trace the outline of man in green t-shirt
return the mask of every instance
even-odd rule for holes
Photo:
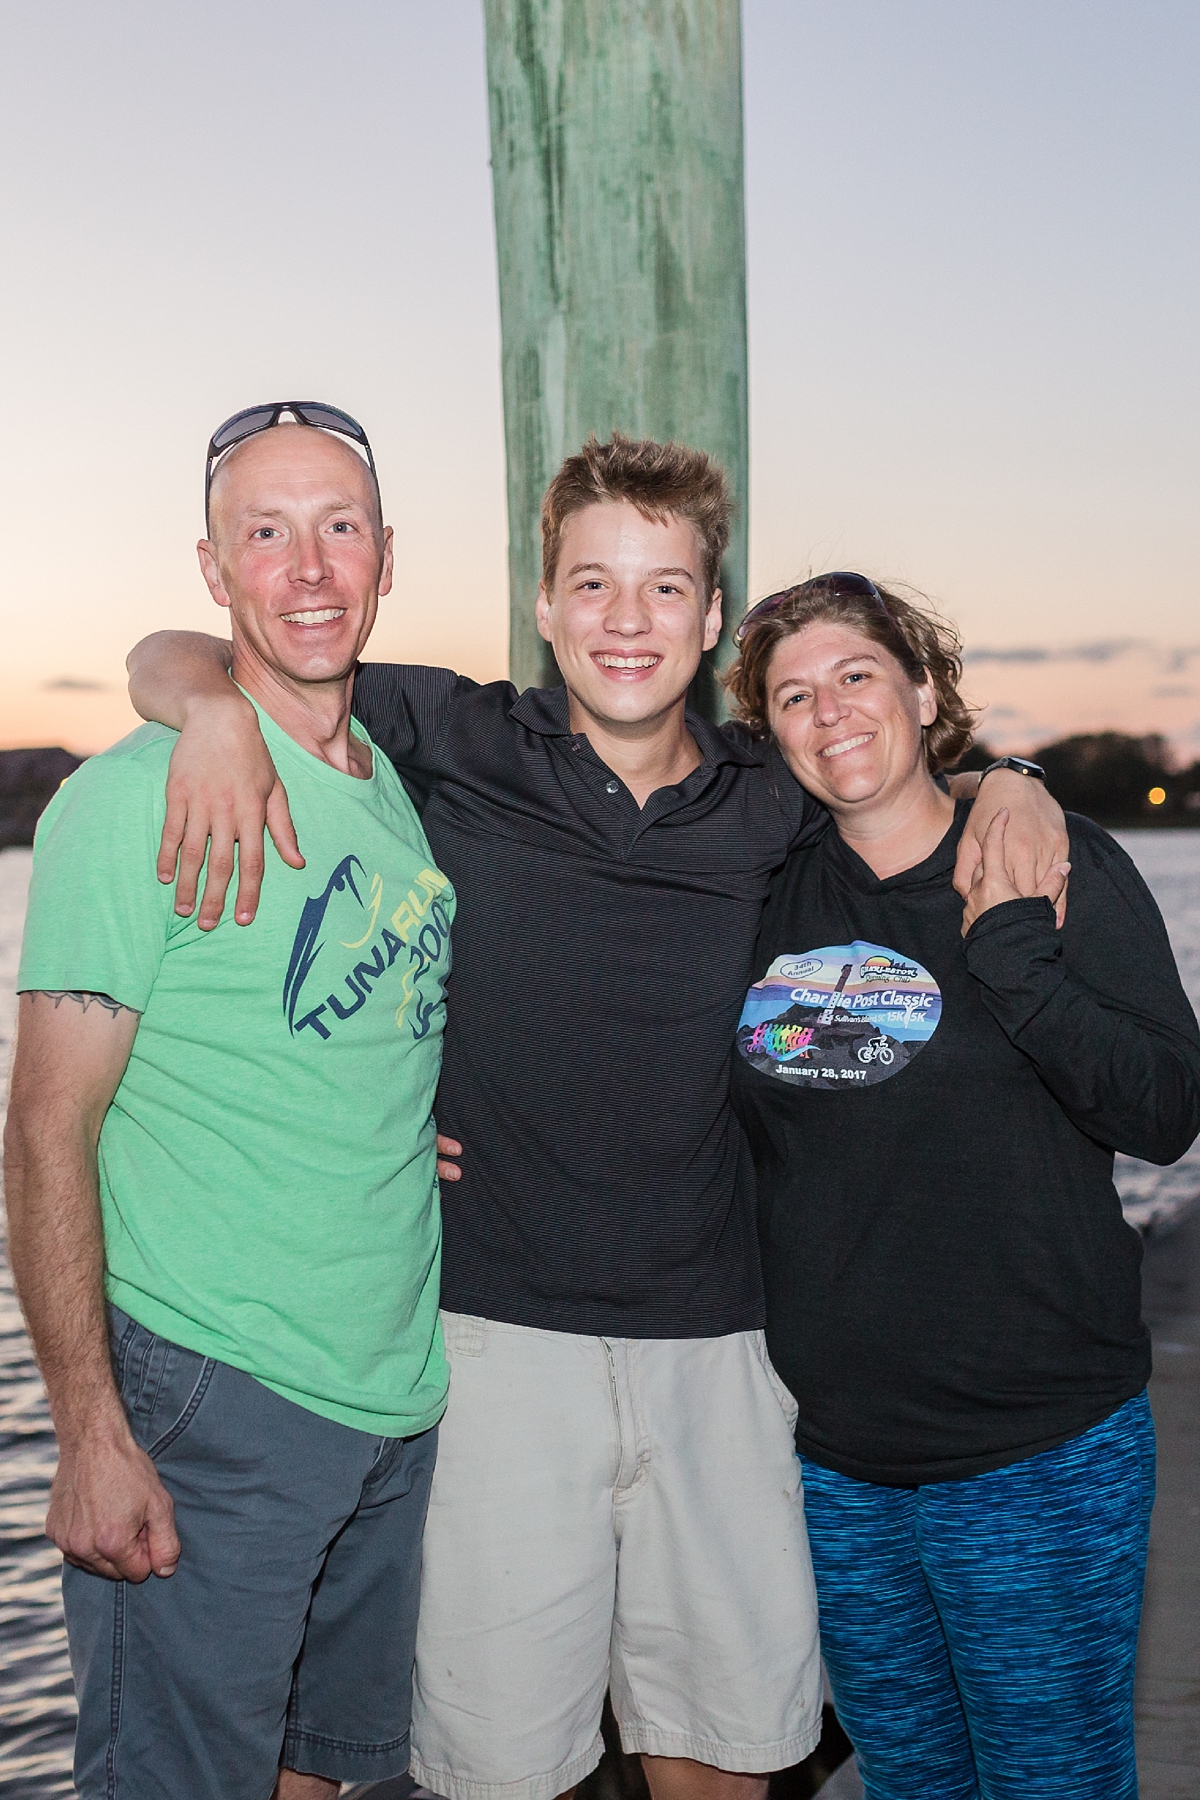
[[[235,678],[252,701],[302,820],[308,866],[270,860],[255,923],[201,932],[153,875],[173,731],[147,725],[86,764],[62,789],[40,823],[20,977],[20,1020],[6,1148],[11,1264],[49,1394],[61,1454],[46,1529],[65,1554],[64,1600],[80,1714],[75,1775],[80,1795],[206,1800],[298,1800],[405,1771],[421,1534],[447,1380],[437,1313],[440,1242],[432,1106],[439,1070],[453,896],[396,774],[349,717],[354,668],[390,582],[392,553],[365,435],[346,414],[300,406],[254,409],[223,426],[210,447],[211,519],[199,556],[212,597],[231,612]]]

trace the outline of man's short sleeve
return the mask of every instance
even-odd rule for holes
[[[768,752],[768,770],[789,819],[791,833],[789,849],[810,848],[823,837],[830,824],[830,816],[823,804],[807,791],[793,775],[777,745],[772,743]]]
[[[144,1012],[162,959],[173,917],[174,888],[158,882],[154,866],[165,812],[165,780],[174,733],[146,726],[102,755],[89,759],[61,788],[39,822],[17,990],[102,992],[135,1011]]]
[[[399,769],[435,776],[440,770],[439,753],[447,733],[454,703],[463,695],[476,691],[479,684],[452,671],[433,666],[366,663],[357,668],[353,693],[353,711],[373,741]]]

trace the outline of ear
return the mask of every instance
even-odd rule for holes
[[[384,547],[381,570],[377,591],[380,597],[387,595],[392,588],[394,559],[393,528],[389,526],[384,528]]]
[[[231,607],[231,600],[224,586],[220,571],[216,546],[209,540],[205,539],[198,542],[197,551],[203,577],[214,601],[220,606],[227,608]]]
[[[926,671],[925,681],[917,687],[919,706],[919,717],[922,727],[930,726],[936,721],[939,711],[935,688],[932,680]]]
[[[543,580],[539,582],[535,613],[538,632],[545,641],[552,642],[551,603]]]
[[[713,591],[705,614],[703,650],[708,651],[715,647],[719,639],[722,621],[722,591],[718,588]]]

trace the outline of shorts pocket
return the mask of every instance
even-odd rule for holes
[[[794,1435],[799,1413],[798,1404],[775,1370],[768,1353],[764,1333],[760,1330],[752,1334],[756,1354],[774,1394],[779,1403],[787,1421],[789,1431]]]
[[[129,1377],[126,1393],[126,1404],[132,1413],[152,1414],[156,1405],[171,1349],[167,1341],[139,1326],[128,1353]]]
[[[160,1337],[116,1308],[110,1307],[110,1327],[115,1376],[134,1439],[152,1458],[162,1454],[189,1426],[210,1384],[217,1366],[215,1361]]]

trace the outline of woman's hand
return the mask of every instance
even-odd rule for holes
[[[167,788],[167,810],[157,863],[158,879],[166,885],[175,880],[178,865],[175,912],[186,917],[194,911],[199,874],[208,851],[206,879],[197,924],[207,932],[220,921],[237,849],[238,885],[234,916],[239,925],[249,924],[256,914],[264,868],[264,825],[283,861],[293,868],[304,868],[284,788],[265,744],[254,708],[239,691],[191,704],[171,757]]]
[[[1059,862],[1053,865],[1040,885],[1023,894],[1008,871],[1005,852],[1005,838],[1009,817],[1008,808],[1001,808],[991,821],[983,839],[982,852],[965,905],[962,930],[964,937],[977,918],[992,907],[1014,899],[1036,896],[1047,897],[1055,907],[1057,924],[1061,927],[1070,862]]]
[[[975,799],[960,840],[953,886],[966,902],[980,870],[983,840],[1001,806],[1008,812],[1008,827],[1004,842],[1006,868],[1019,896],[1026,897],[1036,893],[1054,865],[1069,856],[1069,842],[1063,810],[1041,782],[1004,769],[991,773],[984,782],[976,778]],[[969,776],[951,777],[951,786],[955,799],[966,795]],[[1060,907],[1057,921],[1061,925],[1064,910]]]

